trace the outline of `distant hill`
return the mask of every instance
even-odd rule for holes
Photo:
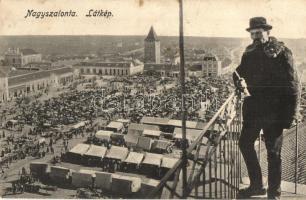
[[[90,54],[93,53],[97,54],[112,53],[117,53],[139,48],[143,47],[143,44],[145,36],[109,36],[90,35],[86,36],[0,36],[0,56],[10,47],[31,48],[45,55],[50,54],[57,55],[55,54],[70,55]],[[211,37],[185,37],[185,48],[199,48],[210,49],[226,47],[231,49],[240,46],[244,48],[251,40],[247,38],[233,38]],[[292,49],[297,58],[304,59],[306,51],[306,39],[281,39],[288,47]],[[170,36],[158,36],[161,42],[161,48],[172,46],[178,46],[178,37]]]
[[[44,54],[67,54],[71,55],[76,54],[83,54],[94,53],[98,52],[105,53],[121,52],[135,48],[142,47],[145,36],[0,36],[0,54],[2,54],[10,47],[28,48],[32,48]],[[214,48],[216,45],[222,47],[220,46],[230,47],[240,45],[242,39],[236,38],[216,38],[194,37],[186,37],[185,39],[186,47]],[[178,45],[178,37],[159,36],[161,43],[161,48],[169,46]]]

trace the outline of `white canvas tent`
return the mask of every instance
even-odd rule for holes
[[[71,162],[75,163],[79,163],[82,158],[82,157],[88,150],[90,146],[87,144],[79,143],[81,144],[78,144],[71,149],[67,154],[67,156],[70,161]]]
[[[80,171],[76,172],[72,172],[72,185],[78,188],[82,188],[80,187],[86,188],[91,187],[93,182],[93,178],[95,178],[95,174],[96,172],[91,170],[87,170],[81,169]]]
[[[91,145],[81,143],[79,144],[78,144],[72,148],[69,152],[69,153],[78,155],[82,155],[86,153],[88,150],[90,146]]]
[[[64,183],[68,181],[69,177],[71,174],[71,170],[67,168],[59,166],[51,166],[50,171],[50,175],[49,175],[51,180],[55,182],[59,182],[59,183],[63,182]]]
[[[141,187],[141,179],[137,177],[125,176],[124,175],[112,174],[112,192],[119,194],[128,194],[135,193],[139,191]]]
[[[84,121],[78,123],[72,126],[74,127],[72,128],[77,129],[83,127],[86,125]]]
[[[161,166],[162,168],[166,168],[169,169],[173,168],[176,163],[179,159],[175,158],[167,157],[163,157],[162,159]]]
[[[94,145],[90,145],[90,146],[89,150],[85,153],[84,152],[84,156],[88,156],[97,158],[101,158],[101,159],[105,156],[107,149],[108,148],[100,146]]]
[[[101,140],[105,140],[109,141],[111,140],[111,136],[113,132],[113,131],[98,130],[100,131],[96,132],[95,137]]]
[[[130,134],[126,134],[128,135],[124,135],[125,144],[129,147],[136,147],[136,144],[137,146],[139,136],[138,135]]]
[[[112,179],[112,173],[104,172],[96,172],[95,174],[96,176],[95,181],[95,185],[100,188],[102,189],[109,190],[111,189]]]
[[[124,161],[124,162],[129,163],[135,164],[137,165],[141,164],[142,161],[144,157],[144,154],[135,152],[130,152],[128,156]]]
[[[150,151],[152,147],[152,145],[154,141],[153,139],[146,137],[140,136],[138,139],[137,146],[136,144],[137,148],[138,148],[148,151]]]
[[[42,175],[46,174],[48,166],[48,164],[43,162],[31,162],[30,165],[30,172],[37,175]]]
[[[143,164],[151,165],[160,167],[161,163],[161,162],[163,155],[159,154],[151,153],[147,153],[146,152],[145,157],[142,163]]]
[[[109,130],[111,130],[115,132],[120,132],[124,127],[123,123],[121,122],[113,121],[109,123],[106,128]]]
[[[125,123],[130,123],[130,119],[118,119],[115,121],[120,122],[124,124]]]
[[[145,136],[158,137],[156,138],[160,137],[161,133],[161,131],[155,130],[144,129],[143,134]]]
[[[199,136],[201,134],[202,130],[190,129],[186,129],[186,138],[191,141],[191,142],[196,140]],[[174,138],[177,139],[182,139],[182,129],[177,127],[177,128],[174,129]]]
[[[158,180],[150,179],[146,179],[142,181],[141,186],[141,193],[142,195],[146,195],[150,193],[154,188],[156,188],[159,183],[159,181]]]
[[[127,148],[118,146],[112,146],[111,149],[109,149],[105,157],[109,159],[119,160],[121,161],[125,160],[128,155],[129,152]]]

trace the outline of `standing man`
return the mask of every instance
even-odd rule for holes
[[[275,37],[269,36],[272,26],[268,25],[264,17],[255,17],[250,19],[250,27],[245,29],[250,33],[253,43],[248,46],[242,56],[241,63],[236,70],[241,78],[234,73],[233,75],[234,83],[238,90],[243,91],[247,89],[251,95],[245,98],[243,105],[243,125],[239,145],[246,164],[250,181],[250,186],[239,191],[239,197],[246,198],[256,195],[263,195],[267,192],[263,186],[261,170],[254,146],[255,141],[258,137],[262,129],[267,151],[268,158],[268,199],[279,199],[281,194],[281,151],[283,136],[283,129],[287,129],[293,126],[297,119],[300,94],[300,83],[297,72],[293,62],[293,58],[291,50],[286,47],[283,42],[278,41]]]

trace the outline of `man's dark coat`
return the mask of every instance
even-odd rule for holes
[[[294,120],[297,116],[300,93],[300,83],[296,68],[294,67],[293,58],[291,50],[284,46],[282,42],[277,41],[274,37],[270,37],[269,42],[262,44],[259,42],[254,42],[248,46],[242,56],[241,63],[236,69],[240,76],[245,79],[251,96],[246,98],[243,105],[243,118],[245,124],[254,125],[258,124],[262,127],[269,125],[275,124],[284,128],[289,128]],[[234,84],[237,86],[238,77],[233,73]]]

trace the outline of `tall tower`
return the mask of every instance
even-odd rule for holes
[[[154,30],[153,26],[151,26],[150,30],[146,38],[145,37],[144,48],[144,62],[147,63],[154,63],[159,64],[160,62],[160,42]]]

